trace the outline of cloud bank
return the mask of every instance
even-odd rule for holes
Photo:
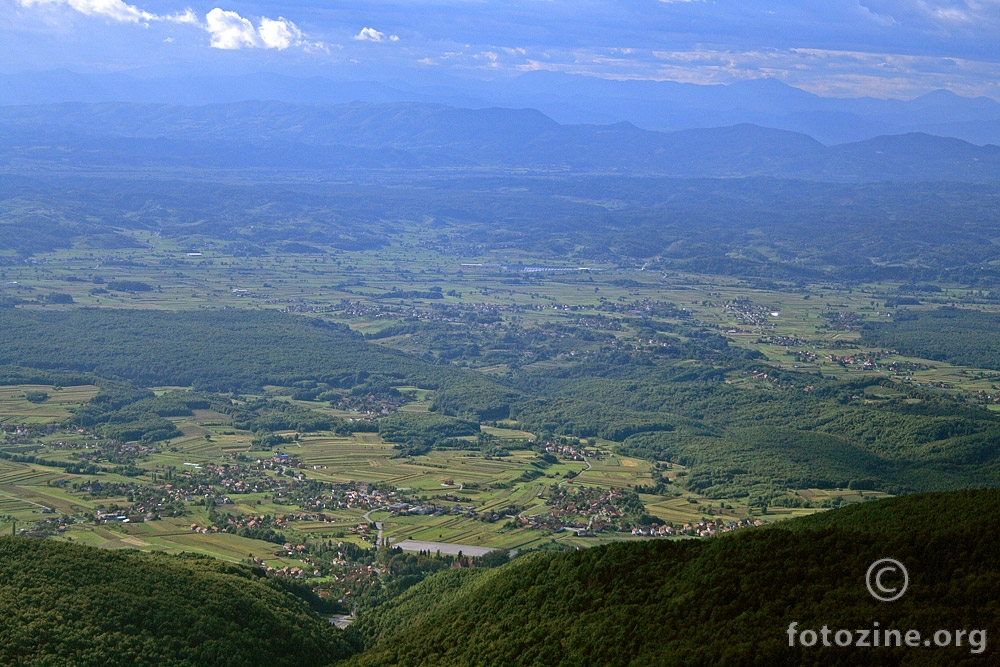
[[[0,67],[36,68],[38,60],[72,68],[72,62],[95,62],[118,48],[123,63],[130,67],[141,61],[159,62],[173,55],[124,41],[118,44],[97,41],[114,38],[109,32],[53,44],[36,39],[40,28],[23,7],[53,19],[84,15],[107,24],[136,25],[154,28],[162,44],[174,39],[186,48],[183,31],[211,50],[274,52],[326,52],[347,48],[342,58],[285,59],[291,66],[367,68],[365,76],[397,76],[403,68],[437,66],[442,73],[480,70],[485,77],[536,69],[549,69],[615,79],[652,79],[704,83],[728,83],[749,78],[772,77],[818,93],[911,96],[939,87],[967,95],[988,95],[1000,100],[1000,0],[797,0],[792,4],[773,1],[646,0],[632,3],[582,2],[575,0],[506,0],[502,2],[470,2],[466,0],[417,0],[377,3],[296,3],[291,0],[277,0],[239,5],[221,0],[198,0],[197,9],[171,13],[196,0],[103,0],[0,0],[0,28],[11,26],[9,49],[0,49]],[[332,34],[341,35],[345,46],[313,42],[288,16]],[[65,35],[69,27],[58,19],[48,24]],[[392,33],[390,26],[407,26],[404,39]],[[388,48],[405,41],[405,48]]]
[[[188,9],[183,12],[167,15],[159,15],[142,10],[121,0],[19,0],[20,5],[28,8],[38,6],[67,6],[84,15],[101,16],[123,23],[146,23],[156,21],[191,24],[198,24],[198,19],[192,10]]]
[[[248,19],[235,12],[216,7],[207,13],[203,22],[190,8],[174,14],[158,14],[149,12],[120,0],[17,0],[25,8],[65,6],[87,16],[100,16],[120,23],[147,24],[154,22],[167,22],[197,26],[208,34],[211,48],[227,50],[253,48],[283,50],[293,46],[312,50],[325,48],[322,43],[306,41],[303,33],[294,23],[282,17],[275,19],[262,17],[256,26]],[[385,36],[377,31],[372,32],[381,38],[372,41],[380,41]]]

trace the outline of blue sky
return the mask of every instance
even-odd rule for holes
[[[411,71],[488,79],[542,68],[616,79],[654,79],[701,83],[725,83],[769,76],[821,95],[910,98],[940,87],[967,96],[986,95],[1000,100],[1000,0],[801,0],[793,3],[768,0],[642,0],[597,2],[592,0],[401,0],[394,2],[341,2],[310,0],[303,2],[190,2],[163,0],[0,0],[0,70],[7,73],[62,68],[84,72],[135,70],[139,72],[270,72],[370,79],[405,77]]]

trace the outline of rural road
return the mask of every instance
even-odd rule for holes
[[[377,539],[376,546],[380,545],[382,541],[382,522],[376,520],[375,524],[377,529]],[[383,508],[373,508],[364,514],[363,517],[367,523],[371,523],[371,519],[370,515],[372,512],[381,510]]]
[[[572,479],[574,479],[585,472],[592,468],[590,461],[586,457],[582,457],[586,464],[586,468],[581,471]],[[572,480],[564,479],[563,481],[559,482],[558,487],[561,488],[563,484]]]

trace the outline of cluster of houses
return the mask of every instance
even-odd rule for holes
[[[694,524],[687,523],[680,525],[654,523],[629,527],[629,522],[618,520],[614,517],[600,514],[592,515],[585,522],[580,514],[569,516],[551,513],[532,516],[518,517],[511,523],[511,527],[523,527],[554,532],[565,530],[576,532],[580,536],[593,535],[610,531],[629,533],[634,536],[663,537],[707,537],[744,528],[763,525],[761,519],[743,519],[727,521],[719,520],[703,520]]]
[[[457,503],[451,506],[443,504],[425,504],[418,502],[411,503],[405,502],[394,502],[386,508],[395,516],[420,515],[441,516],[441,515],[464,516],[470,518],[481,518],[474,506],[466,506],[464,507]]]
[[[185,471],[184,476],[191,480],[202,482],[214,488],[219,487],[229,493],[236,494],[267,492],[279,492],[295,482],[304,479],[304,474],[293,471],[307,468],[302,462],[286,454],[278,452],[270,458],[240,463],[217,464],[211,463],[193,471]],[[276,476],[268,473],[281,472],[292,471],[292,477]]]
[[[362,509],[368,510],[384,506],[392,502],[398,497],[398,493],[389,487],[360,482],[333,483],[313,481],[307,482],[301,480],[290,484],[275,495],[275,499],[283,503],[292,504],[312,512],[323,510]]]
[[[289,523],[295,520],[315,520],[319,517],[296,513],[294,514],[268,515],[251,515],[237,516],[227,515],[220,521],[221,525],[213,525],[205,527],[199,526],[196,522],[190,525],[190,530],[203,534],[221,532],[227,532],[234,533],[241,529],[246,529],[250,530],[272,528],[280,529],[288,527]]]
[[[515,304],[498,304],[479,302],[468,304],[431,304],[432,311],[426,316],[430,321],[450,323],[462,322],[488,328],[498,325],[502,322],[501,313],[520,313],[524,308]]]
[[[927,364],[891,359],[885,361],[887,357],[897,354],[895,350],[884,350],[859,353],[843,356],[838,356],[831,353],[828,357],[830,361],[843,367],[857,368],[863,371],[879,371],[888,372],[898,376],[907,376],[908,380],[914,371],[929,370],[933,367]],[[950,388],[948,385],[942,388]]]
[[[388,394],[346,395],[340,398],[332,406],[340,410],[354,412],[371,417],[387,416],[395,412],[401,407],[413,399],[405,394],[398,393],[394,395]]]
[[[576,461],[585,461],[587,457],[597,457],[598,451],[594,449],[585,449],[576,444],[558,444],[551,441],[545,445],[545,452],[563,457],[565,459]]]
[[[334,306],[334,311],[341,316],[351,318],[372,318],[399,317],[401,308],[388,304],[371,304],[344,299]]]
[[[0,431],[0,435],[3,439],[3,444],[27,444],[31,443],[33,439],[53,434],[61,429],[60,424],[27,424],[23,423],[15,425],[3,425]],[[86,432],[81,429],[81,434]],[[13,430],[7,430],[13,427]]]
[[[528,516],[518,516],[511,520],[507,525],[512,528],[528,528],[534,530],[542,530],[552,532],[558,532],[564,530],[571,530],[583,534],[590,532],[596,532],[605,528],[604,526],[588,528],[588,521],[582,521],[577,517],[559,516],[551,514],[539,514]]]
[[[119,523],[127,523],[146,520],[145,514],[134,512],[128,509],[112,506],[111,508],[97,509],[94,514],[94,524]]]
[[[762,371],[754,370],[750,371],[743,371],[742,375],[749,377],[756,380],[769,382],[775,384],[778,388],[787,389],[800,389],[805,392],[813,391],[816,386],[812,385],[798,386],[789,382],[782,383],[780,378],[774,374]]]
[[[373,564],[357,564],[329,574],[333,582],[332,589],[338,593],[340,599],[354,598],[358,597],[366,590],[376,584],[379,578],[380,572]]]
[[[806,345],[807,341],[793,336],[781,335],[769,335],[767,336],[763,336],[756,341],[759,343],[780,347],[802,347]]]
[[[107,462],[120,465],[134,463],[158,452],[156,448],[136,442],[119,442],[115,440],[99,440],[95,433],[93,442],[86,441],[82,443],[76,442],[58,442],[50,443],[50,447],[76,450],[71,456],[82,463],[94,463]]]
[[[635,536],[666,537],[677,536],[708,537],[745,528],[761,526],[763,522],[759,519],[751,519],[747,518],[734,521],[710,520],[702,520],[695,524],[686,523],[679,527],[669,524],[662,525],[654,524],[647,526],[639,526],[632,529],[631,534]]]
[[[579,487],[571,491],[554,484],[549,490],[546,502],[551,508],[547,514],[529,518],[529,527],[534,523],[549,530],[561,530],[567,528],[578,530],[582,528],[590,532],[602,532],[608,530],[625,530],[629,527],[628,516],[641,513],[643,509],[635,494],[619,488],[603,489],[599,487]]]
[[[798,363],[807,364],[815,364],[819,359],[819,355],[813,351],[807,350],[797,350],[794,355]]]
[[[284,313],[319,313],[334,312],[334,307],[330,305],[316,300],[308,301],[304,299],[291,297],[293,298],[264,298],[263,303],[267,305],[279,305],[283,307],[278,310]],[[253,294],[254,297],[259,298],[263,297],[263,294]]]
[[[841,356],[830,354],[828,358],[830,362],[843,366],[853,366],[858,367],[862,370],[874,370],[882,368],[881,360],[893,354],[892,352],[884,351],[874,351]]]
[[[576,326],[586,329],[591,329],[601,331],[622,331],[623,328],[621,319],[599,315],[593,315],[580,317],[575,321]]]
[[[123,507],[113,503],[110,507],[99,507],[94,516],[95,523],[152,521],[167,516],[174,517],[184,515],[184,503],[215,495],[215,488],[201,484],[192,486],[168,484],[152,486],[133,483],[112,483],[90,480],[74,486],[75,490],[89,495],[93,498],[125,498],[129,504]],[[222,501],[229,500],[223,496]]]
[[[93,463],[108,462],[116,464],[129,464],[158,452],[156,448],[136,442],[119,442],[113,439],[105,438],[95,431],[83,428],[65,427],[57,423],[48,424],[20,424],[0,430],[0,444],[8,445],[42,443],[37,439],[62,432],[68,437],[67,439],[53,440],[44,443],[46,447],[57,450],[72,451],[72,458],[83,463]]]
[[[981,389],[975,394],[975,398],[979,403],[988,404],[1000,404],[1000,394],[995,392],[991,393]]]
[[[92,480],[76,485],[75,489],[97,498],[126,498],[131,505],[123,508],[114,507],[108,514],[123,515],[131,520],[153,520],[162,516],[179,516],[183,509],[183,503],[213,501],[216,506],[232,504],[230,496],[266,492],[271,493],[276,502],[298,505],[303,511],[286,513],[266,520],[280,527],[289,520],[326,521],[323,510],[360,509],[374,509],[394,503],[399,493],[388,487],[363,482],[331,483],[306,480],[304,474],[294,472],[301,463],[284,454],[276,454],[273,458],[249,463],[211,464],[183,471],[164,484],[110,483]],[[272,473],[290,471],[292,476]],[[246,517],[245,522],[255,521],[254,517]],[[246,524],[237,527],[259,527]]]
[[[826,327],[831,330],[849,332],[858,329],[863,324],[860,314],[849,311],[825,311],[822,316],[828,320]]]
[[[57,516],[39,520],[29,527],[17,529],[17,535],[25,537],[44,538],[63,534],[72,522],[72,518],[65,516]]]
[[[296,566],[285,566],[278,568],[268,566],[264,560],[257,557],[251,557],[248,562],[252,565],[264,570],[269,574],[276,576],[300,579],[311,575],[317,577],[322,576],[322,572],[318,569],[309,570]],[[278,552],[274,555],[281,556],[285,556],[284,552]]]
[[[745,326],[762,327],[768,324],[771,318],[780,316],[780,311],[753,303],[748,297],[738,297],[730,301],[726,302],[723,307],[724,312],[740,324]]]

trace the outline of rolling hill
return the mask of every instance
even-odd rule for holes
[[[324,665],[351,652],[341,632],[316,613],[281,580],[265,579],[261,571],[199,557],[180,557],[92,548],[48,540],[0,537],[0,613],[5,621],[0,625],[0,663],[10,665],[227,665]]]
[[[993,651],[983,635],[966,634],[963,646],[955,646],[956,630],[992,630],[1000,618],[1000,571],[993,556],[998,542],[991,527],[1000,508],[1000,491],[990,490],[914,496],[864,504],[774,526],[701,541],[622,543],[566,554],[530,553],[497,570],[445,572],[423,581],[382,606],[366,609],[351,630],[369,649],[345,663],[355,667],[390,664],[403,666],[498,665],[596,666],[683,665],[985,665]],[[843,647],[802,644],[802,631],[818,632],[826,625],[832,633],[844,629],[920,631],[918,646]],[[870,595],[865,584],[868,566],[882,558],[894,558],[908,569],[909,583],[905,596],[894,602],[879,602]],[[788,627],[797,622],[795,645],[789,646]],[[940,647],[946,636],[936,631],[947,630],[950,646]]]

